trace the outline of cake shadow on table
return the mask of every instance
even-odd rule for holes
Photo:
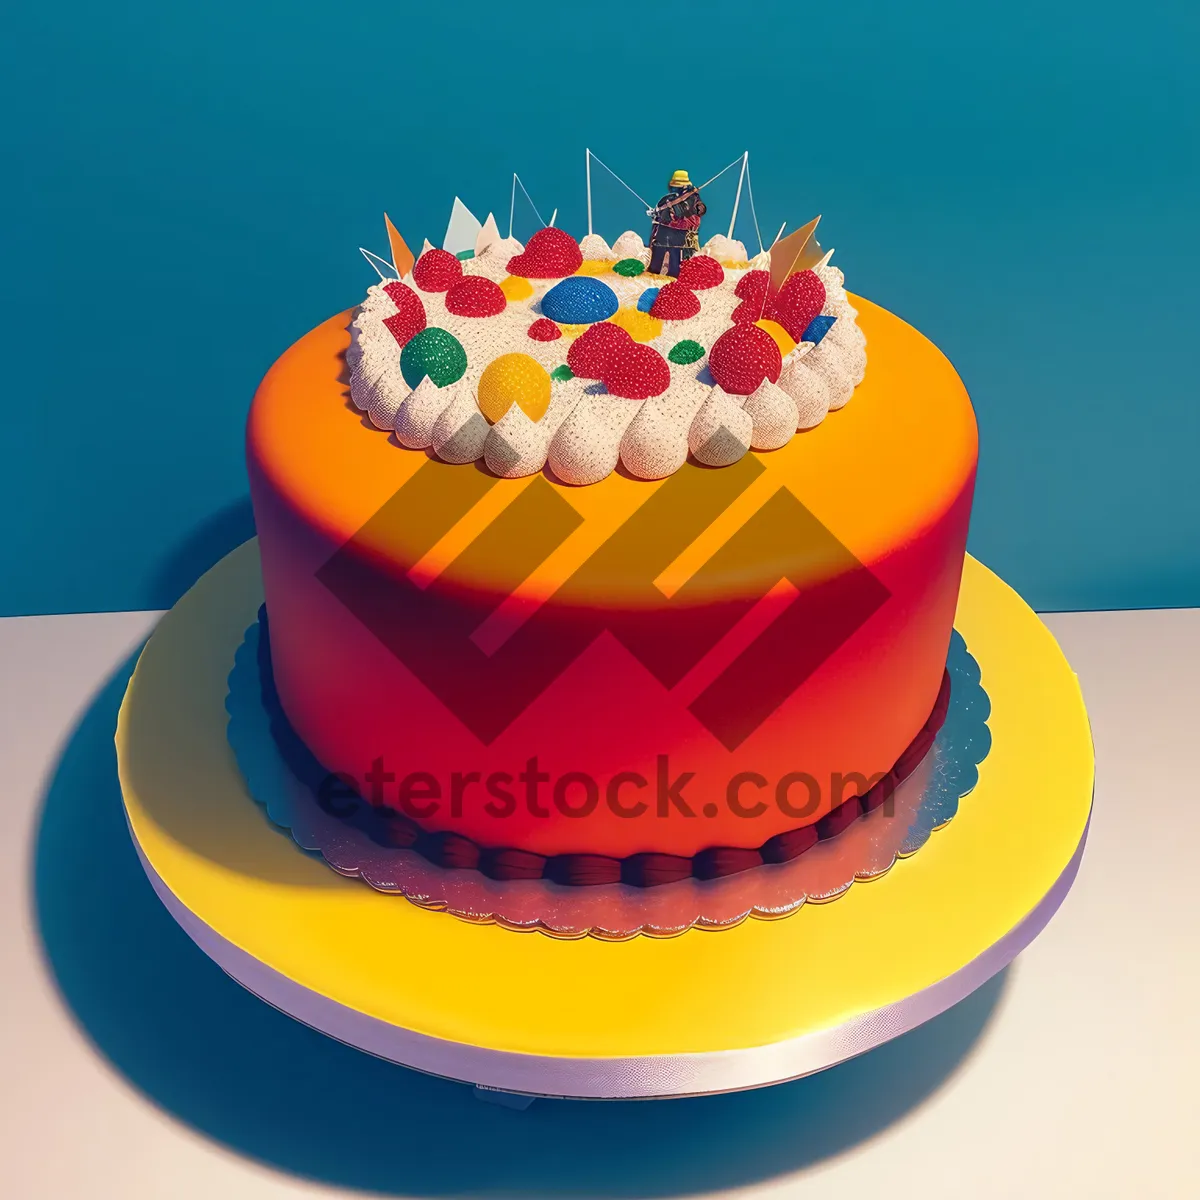
[[[68,741],[46,793],[34,854],[34,906],[47,960],[66,1003],[97,1048],[143,1093],[174,1117],[236,1152],[291,1173],[339,1186],[400,1195],[508,1192],[523,1194],[673,1195],[738,1186],[803,1169],[868,1140],[933,1094],[967,1057],[1002,997],[1007,971],[935,1020],[853,1061],[810,1078],[753,1092],[655,1103],[540,1101],[523,1113],[479,1103],[465,1085],[418,1074],[335,1042],[267,1006],[222,973],[177,926],[145,880],[125,825],[112,738],[118,709],[133,665],[131,660],[102,689]]]
[[[169,608],[194,585],[201,576],[230,552],[255,534],[253,514],[248,494],[215,511],[194,526],[159,558],[150,577],[147,607]]]

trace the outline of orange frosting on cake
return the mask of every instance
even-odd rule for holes
[[[891,768],[929,717],[941,683],[962,570],[977,455],[977,429],[967,393],[948,360],[917,331],[876,305],[853,299],[870,350],[866,375],[849,404],[783,447],[717,470],[690,464],[665,480],[646,482],[617,473],[589,487],[566,487],[547,473],[510,481],[402,448],[351,406],[345,381],[348,312],[324,322],[279,357],[256,393],[246,435],[251,489],[260,541],[275,683],[288,720],[319,761],[371,799],[405,812],[430,831],[451,830],[487,847],[623,857],[643,851],[691,856],[711,846],[758,847],[775,834],[813,823]]]

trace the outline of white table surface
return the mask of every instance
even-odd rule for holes
[[[196,1200],[345,1195],[709,1195],[836,1197],[1183,1197],[1200,1195],[1200,1034],[1200,866],[1200,785],[1195,751],[1200,713],[1200,610],[1055,615],[1047,619],[1083,681],[1097,748],[1098,779],[1091,837],[1077,884],[1046,931],[1000,979],[920,1030],[822,1076],[746,1095],[639,1105],[539,1101],[525,1114],[477,1103],[465,1088],[381,1063],[319,1037],[250,997],[205,960],[165,916],[123,843],[110,737],[121,681],[111,679],[153,625],[152,612],[0,620],[0,755],[8,788],[0,815],[0,1106],[0,1158],[5,1196]]]

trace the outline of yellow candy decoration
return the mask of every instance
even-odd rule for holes
[[[624,329],[635,342],[647,343],[655,339],[662,333],[663,325],[661,320],[634,308],[622,308],[610,318],[609,322]]]
[[[515,402],[533,421],[538,421],[545,413],[550,402],[551,380],[546,370],[531,356],[520,353],[508,353],[498,357],[485,368],[479,380],[477,391],[478,407],[488,421],[495,425]]]
[[[782,326],[776,321],[769,319],[761,319],[756,322],[757,326],[765,331],[771,336],[778,346],[782,357],[786,357],[796,347],[796,343]]]
[[[517,302],[527,299],[533,295],[533,287],[529,280],[520,277],[506,276],[499,285],[506,298],[510,302]]]

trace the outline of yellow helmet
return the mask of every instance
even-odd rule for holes
[[[673,187],[690,186],[691,182],[687,170],[675,170],[671,177],[669,186]]]

